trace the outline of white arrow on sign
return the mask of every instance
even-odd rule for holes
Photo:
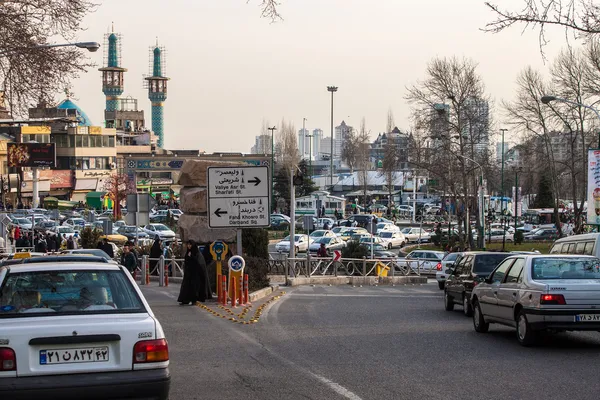
[[[270,225],[269,201],[268,197],[253,197],[249,198],[221,198],[209,199],[209,226],[213,228],[224,227],[265,227]]]
[[[341,252],[338,250],[334,250],[334,255],[333,260],[335,261],[339,261],[341,258]]]
[[[244,197],[269,196],[269,174],[267,166],[251,166],[245,167],[208,167],[209,198],[229,198]]]

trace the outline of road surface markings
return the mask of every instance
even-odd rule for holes
[[[330,388],[337,393],[346,398],[352,400],[363,400],[359,396],[342,386],[324,377],[311,372],[310,373],[311,375]]]

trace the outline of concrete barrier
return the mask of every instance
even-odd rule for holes
[[[275,291],[279,290],[279,286],[277,285],[273,285],[275,286],[270,286],[253,292],[249,294],[249,299],[250,303],[254,302],[269,295]]]
[[[348,285],[350,277],[344,276],[345,277],[325,276],[314,276],[312,277],[298,277],[288,278],[287,283],[288,286],[311,285]]]
[[[363,286],[382,285],[389,285],[396,284],[394,285],[417,284],[427,284],[427,277],[421,276],[407,276],[383,277],[369,276],[365,277],[361,276],[354,276],[349,278],[349,283],[354,286],[358,286],[363,285]]]

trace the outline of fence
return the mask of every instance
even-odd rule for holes
[[[424,262],[416,260],[394,259],[387,258],[383,259],[370,259],[364,258],[360,259],[344,258],[337,260],[337,261],[330,257],[326,258],[312,257],[309,255],[305,258],[290,258],[283,254],[277,253],[270,253],[269,266],[269,274],[284,275],[286,277],[337,276],[377,276],[383,269],[388,276],[405,276],[414,275],[418,276],[432,272],[432,270],[423,268]]]
[[[141,278],[141,285],[146,285],[149,280],[149,275],[155,275],[159,276],[159,286],[163,286],[169,281],[165,279],[166,274],[175,277],[183,277],[183,263],[184,259],[166,258],[162,255],[158,258],[151,258],[145,254],[142,257],[138,259],[138,265],[136,268],[135,275],[139,275]],[[158,261],[151,270],[150,266],[150,261]]]

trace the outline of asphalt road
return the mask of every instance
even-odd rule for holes
[[[454,312],[444,312],[441,293],[433,281],[426,285],[390,287],[300,287],[291,289],[282,298],[271,305],[255,325],[242,325],[214,317],[198,307],[180,306],[175,303],[178,287],[143,289],[166,332],[170,344],[173,400],[188,399],[400,399],[597,399],[600,388],[597,369],[600,346],[600,333],[570,333],[548,336],[538,347],[524,348],[519,345],[512,330],[492,325],[489,334],[475,334],[470,318],[464,316],[460,307]]]

